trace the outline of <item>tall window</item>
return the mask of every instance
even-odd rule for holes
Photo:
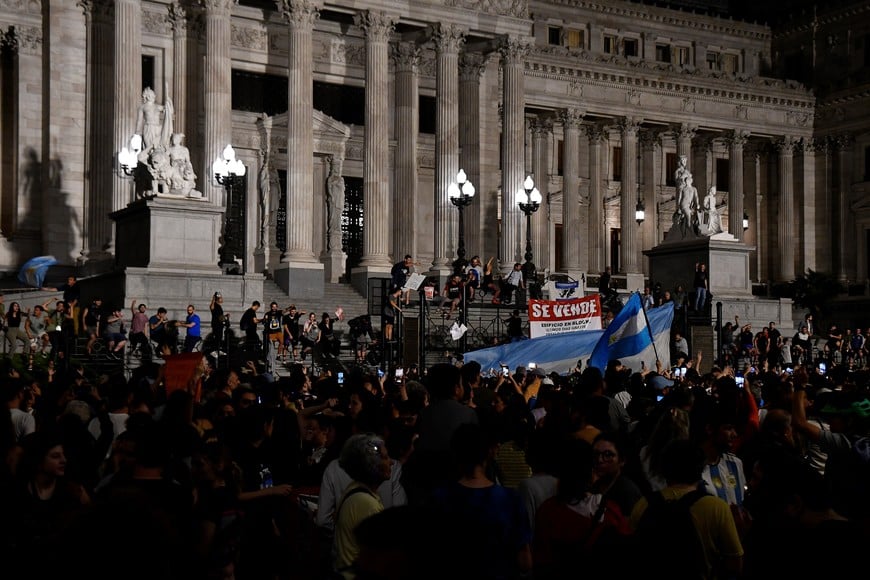
[[[720,53],[713,51],[709,51],[706,56],[706,60],[707,66],[709,70],[716,71],[720,70]]]
[[[16,221],[15,217],[18,185],[17,180],[16,145],[16,124],[19,93],[17,89],[18,77],[18,59],[14,31],[9,31],[5,35],[0,31],[0,233],[6,236],[14,235]],[[34,198],[41,193],[38,183],[40,171],[35,152],[26,162],[23,173],[27,176],[25,183],[30,189],[23,193]]]
[[[436,101],[435,97],[420,95],[419,100],[419,132],[427,134],[436,134]]]
[[[565,42],[566,46],[570,48],[583,48],[585,44],[584,30],[572,30],[570,29],[566,31]]]
[[[565,173],[563,171],[564,163],[564,140],[559,139],[557,143],[557,175],[561,176]]]
[[[629,57],[635,57],[639,56],[639,43],[637,39],[625,39],[623,45],[624,52],[624,56]]]
[[[690,52],[689,47],[679,46],[673,48],[674,53],[674,57],[673,62],[678,65],[683,66],[691,64],[690,61]]]
[[[288,93],[288,81],[286,76],[266,74],[233,69],[231,79],[232,86],[231,93],[232,110],[262,113],[269,115],[276,115],[287,111]]]
[[[863,181],[870,181],[870,146],[866,146],[864,149],[864,164]]]
[[[618,50],[617,41],[617,37],[613,35],[605,35],[603,41],[604,39],[603,49],[605,54],[617,54]]]
[[[561,35],[562,31],[560,27],[550,26],[548,29],[548,45],[559,46],[562,44]]]
[[[655,60],[658,62],[667,63],[671,63],[671,49],[670,45],[664,44],[656,44],[655,51]]]
[[[716,187],[718,191],[729,191],[730,160],[725,158],[716,158]]]
[[[345,177],[345,206],[342,216],[342,249],[348,257],[348,268],[358,266],[363,256],[363,246],[365,219],[363,188],[363,179],[354,177]]]
[[[722,56],[722,70],[727,73],[734,73],[738,72],[738,55],[729,53],[723,53]]]

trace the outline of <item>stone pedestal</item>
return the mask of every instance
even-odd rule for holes
[[[321,255],[321,259],[325,268],[325,281],[329,283],[338,283],[344,274],[346,269],[347,255],[339,249],[337,250],[331,250]]]
[[[724,298],[752,298],[751,283],[749,275],[749,253],[756,249],[739,241],[729,233],[721,233],[709,237],[690,234],[674,239],[674,232],[670,231],[662,244],[643,252],[650,260],[650,284],[661,283],[663,288],[672,290],[679,284],[688,292],[692,291],[695,267],[695,263],[706,263],[709,280],[709,289],[715,301]]]
[[[208,320],[208,305],[213,292],[220,291],[224,298],[224,309],[229,312],[238,312],[263,296],[263,276],[259,274],[247,275],[225,275],[218,266],[218,249],[223,209],[201,200],[157,197],[153,199],[137,201],[110,215],[115,222],[116,256],[116,271],[104,277],[101,283],[104,298],[127,308],[131,299],[148,304],[150,313],[160,306],[166,307],[174,318],[182,317],[187,304],[193,304],[204,321]]]
[[[282,262],[274,269],[273,280],[293,298],[306,297],[318,298],[323,296],[324,290],[324,264],[317,262]]]
[[[368,297],[368,280],[371,278],[390,278],[390,273],[391,267],[371,266],[361,266],[351,269],[351,284],[356,291],[366,297]]]

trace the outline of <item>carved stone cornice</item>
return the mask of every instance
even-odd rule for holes
[[[565,128],[572,128],[579,129],[582,125],[583,119],[585,115],[586,111],[582,109],[573,107],[559,110],[558,115],[559,120]]]
[[[291,28],[303,28],[312,29],[315,22],[319,19],[320,13],[319,6],[309,0],[276,0],[276,7],[278,12],[288,23]]]
[[[500,16],[509,16],[519,18],[528,18],[528,0],[440,0],[445,6],[463,8],[475,12],[480,12]]]
[[[487,58],[484,54],[477,52],[473,52],[461,51],[459,59],[459,78],[463,81],[478,81],[485,70]]]
[[[355,25],[363,30],[366,36],[367,41],[375,43],[385,43],[389,41],[391,35],[395,29],[397,18],[382,11],[368,10],[354,14],[354,21]]]
[[[458,53],[464,45],[466,30],[458,26],[450,24],[436,24],[431,27],[431,40],[435,46],[436,53]]]
[[[410,72],[417,73],[420,66],[422,50],[420,46],[413,42],[398,42],[390,46],[390,55],[394,63],[397,72]]]

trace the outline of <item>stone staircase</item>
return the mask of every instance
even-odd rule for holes
[[[366,298],[359,294],[350,284],[325,284],[323,297],[314,298],[310,296],[298,297],[289,297],[272,279],[266,279],[264,283],[263,290],[262,309],[268,309],[271,302],[275,300],[281,308],[285,308],[291,304],[295,304],[298,310],[308,313],[316,312],[318,321],[324,311],[334,318],[336,309],[340,306],[344,311],[344,320],[334,323],[335,332],[344,332],[348,329],[347,321],[355,317],[368,312],[368,304]]]

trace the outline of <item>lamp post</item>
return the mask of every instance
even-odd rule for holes
[[[140,135],[134,134],[130,141],[130,148],[123,147],[117,156],[119,166],[125,176],[129,177],[133,176],[137,167],[139,162],[138,157],[142,149],[142,139]]]
[[[226,208],[225,213],[223,243],[219,251],[220,260],[219,265],[224,268],[229,264],[237,266],[233,249],[236,242],[236,235],[232,215],[232,205],[234,201],[234,186],[236,179],[243,177],[246,173],[246,168],[242,161],[237,159],[233,147],[228,144],[224,149],[221,156],[217,157],[212,166],[214,180],[217,185],[225,188],[227,192]]]
[[[645,206],[642,199],[639,198],[636,205],[635,216],[636,221],[638,225],[641,225],[645,219]]]
[[[522,268],[524,280],[531,296],[536,298],[538,294],[534,287],[536,274],[536,269],[533,261],[533,257],[531,239],[531,217],[540,207],[542,200],[542,195],[539,190],[535,187],[534,180],[528,175],[523,182],[523,189],[517,191],[515,198],[519,209],[526,215],[526,245],[524,257],[525,262]]]
[[[748,230],[749,226],[749,218],[748,214],[744,211],[742,218],[742,227],[744,231]]]
[[[448,188],[448,196],[452,204],[457,207],[459,220],[458,225],[458,235],[457,258],[453,263],[453,271],[457,274],[462,274],[467,264],[465,258],[466,252],[465,248],[464,225],[464,208],[472,202],[475,194],[475,189],[472,183],[468,181],[467,176],[464,170],[460,169],[457,174],[455,182],[451,182]]]

